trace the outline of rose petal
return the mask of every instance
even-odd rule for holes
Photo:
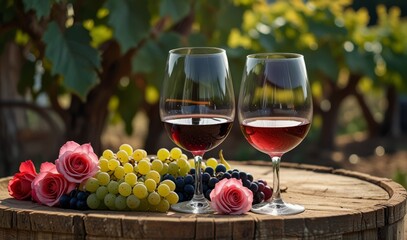
[[[37,174],[35,168],[35,167],[32,161],[31,160],[27,160],[27,161],[21,163],[19,169],[20,172],[23,173],[27,173],[32,175],[36,175]]]
[[[75,151],[76,147],[77,148],[81,146],[77,143],[73,141],[67,141],[60,149],[59,153],[59,157],[67,151]]]
[[[43,172],[48,172],[57,173],[57,171],[56,167],[53,163],[49,162],[45,162],[41,164],[40,169],[40,173]]]

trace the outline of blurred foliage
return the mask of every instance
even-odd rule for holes
[[[53,107],[65,120],[82,114],[87,116],[96,115],[105,122],[109,119],[122,119],[125,123],[127,132],[132,133],[132,120],[138,111],[157,104],[159,91],[162,82],[167,54],[170,49],[185,46],[214,46],[226,48],[236,91],[239,87],[246,54],[257,52],[296,52],[304,54],[316,106],[324,111],[323,102],[333,96],[332,85],[341,90],[350,84],[352,75],[357,75],[358,82],[352,90],[364,93],[391,84],[401,91],[407,91],[407,67],[407,20],[400,18],[400,9],[396,7],[388,9],[382,5],[377,8],[377,24],[369,25],[369,16],[365,7],[355,11],[350,7],[352,0],[316,0],[312,1],[292,0],[228,0],[224,1],[212,0],[128,0],[118,1],[48,0],[44,1],[26,0],[0,0],[0,52],[10,40],[20,44],[25,58],[24,68],[19,85],[20,94],[30,93],[34,98],[44,92],[48,96]],[[32,73],[41,75],[41,88],[35,87]],[[313,125],[318,128],[324,121],[324,117],[316,114]],[[61,106],[62,98],[68,96],[71,100],[67,107]],[[88,102],[99,101],[107,109],[102,109]],[[84,137],[82,141],[88,140],[95,141],[94,136]],[[78,134],[88,134],[80,129]],[[73,124],[67,120],[66,125]],[[66,117],[68,111],[70,118]]]

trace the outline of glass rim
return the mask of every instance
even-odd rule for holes
[[[179,48],[172,49],[168,52],[171,54],[181,55],[184,56],[188,56],[192,55],[197,56],[210,55],[223,54],[226,52],[225,49],[220,48],[216,47],[183,47]]]
[[[271,52],[269,53],[256,53],[248,55],[247,54],[247,59],[251,59],[255,60],[255,59],[259,60],[274,61],[287,61],[300,59],[305,57],[302,54],[286,52]]]

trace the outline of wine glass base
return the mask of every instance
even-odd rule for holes
[[[255,213],[270,215],[276,216],[285,215],[290,215],[297,214],[301,213],[305,211],[304,207],[300,205],[292,204],[281,202],[264,202],[257,204],[253,205],[251,211]]]
[[[209,200],[208,202],[207,200],[201,201],[196,201],[192,200],[190,201],[186,201],[171,205],[171,209],[177,212],[187,213],[202,214],[214,213],[214,211],[210,206]]]

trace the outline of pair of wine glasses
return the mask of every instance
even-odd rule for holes
[[[304,139],[308,132],[312,118],[312,98],[303,56],[298,54],[290,53],[260,53],[247,56],[243,74],[237,108],[237,113],[241,129],[248,142],[256,149],[270,156],[273,167],[273,194],[271,200],[251,206],[253,212],[272,215],[286,215],[304,212],[304,206],[286,203],[281,199],[279,181],[279,166],[281,156],[294,148]],[[235,116],[235,97],[225,49],[207,47],[173,49],[169,53],[165,73],[165,77],[160,97],[160,117],[170,138],[174,143],[194,156],[195,169],[200,170],[204,153],[218,146],[228,135],[232,127]],[[195,191],[192,200],[178,203],[171,206],[174,211],[189,213],[209,213],[213,212],[208,201],[203,196],[201,171],[195,171]]]

